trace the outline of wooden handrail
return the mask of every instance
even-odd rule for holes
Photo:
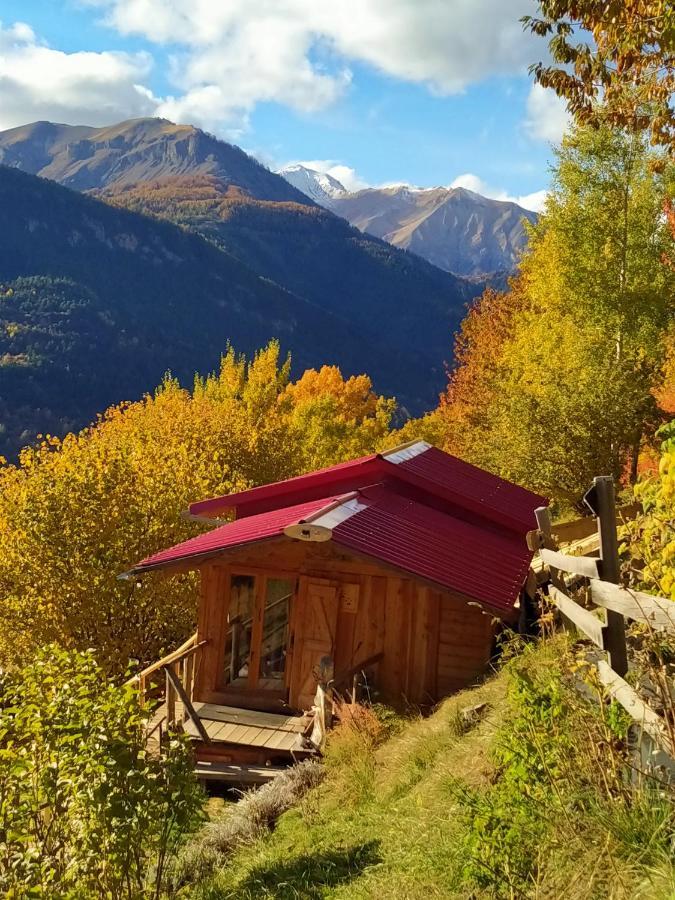
[[[189,655],[207,643],[206,639],[196,644],[197,638],[197,633],[195,633],[177,649],[161,659],[153,663],[134,676],[128,683],[131,684],[140,681],[145,681],[151,675],[165,666],[178,661]]]
[[[210,739],[202,722],[195,710],[191,702],[179,677],[173,669],[171,663],[164,667],[165,674],[168,682],[178,695],[188,716],[193,722],[199,733],[201,738],[204,743],[210,743]]]
[[[615,611],[627,618],[647,624],[653,628],[675,633],[675,602],[664,597],[656,596],[603,581],[591,580],[590,585],[592,601],[598,606]]]
[[[606,624],[562,591],[551,585],[549,589],[548,596],[563,614],[571,622],[600,649],[605,649]]]

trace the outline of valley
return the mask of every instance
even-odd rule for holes
[[[417,256],[354,228],[237,148],[192,127],[141,119],[102,129],[40,123],[0,133],[0,284],[2,288],[0,348],[0,453],[11,456],[39,433],[61,434],[84,426],[111,403],[135,399],[155,387],[168,369],[188,385],[195,374],[213,370],[229,344],[249,354],[275,336],[292,356],[295,373],[322,363],[339,365],[345,375],[369,372],[379,393],[396,397],[405,415],[420,413],[436,404],[452,354],[452,335],[480,285],[444,272]]]

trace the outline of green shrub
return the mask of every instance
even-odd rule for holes
[[[162,758],[147,755],[144,744],[144,721],[133,688],[116,686],[105,678],[92,653],[68,651],[51,646],[40,651],[32,663],[17,671],[0,675],[0,891],[4,896],[136,898],[161,895],[166,864],[183,835],[199,823],[203,797],[194,779],[192,758],[186,742],[175,735]]]
[[[501,897],[536,895],[536,887],[543,878],[550,878],[550,860],[557,860],[558,869],[569,862],[571,869],[591,846],[611,847],[613,855],[632,865],[656,864],[671,845],[675,820],[670,792],[658,791],[648,778],[641,787],[631,786],[625,743],[630,718],[614,703],[597,702],[593,694],[597,689],[592,668],[583,667],[560,638],[546,648],[524,647],[522,653],[507,664],[508,692],[508,713],[498,731],[493,752],[495,775],[491,786],[477,790],[456,779],[451,782],[451,792],[461,807],[464,874],[467,883]],[[578,691],[585,680],[585,695]]]

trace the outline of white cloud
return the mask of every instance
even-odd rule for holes
[[[178,48],[172,62],[172,77],[177,93],[158,108],[159,114],[203,125],[214,130],[238,120],[242,124],[258,101],[276,101],[309,113],[332,104],[350,85],[350,62],[365,63],[395,78],[423,84],[438,93],[451,94],[492,75],[520,73],[541,49],[535,38],[524,33],[518,18],[529,10],[528,0],[385,0],[231,0],[79,0],[102,10],[105,22],[122,34],[140,35],[152,42]]]
[[[461,187],[484,195],[487,196],[487,186],[479,176],[471,173],[464,173],[453,180],[449,186],[449,187],[454,188]]]
[[[543,209],[548,192],[544,189],[525,195],[512,195],[502,189],[496,189],[489,185],[478,176],[472,173],[465,173],[454,179],[450,186],[451,188],[460,187],[473,191],[491,199],[514,202],[526,209],[539,212]]]
[[[549,191],[545,189],[543,189],[529,194],[516,197],[515,200],[518,204],[524,208],[538,213],[543,211],[545,206]]]
[[[116,52],[84,52],[66,53],[52,49],[40,42],[30,27],[21,22],[3,28],[0,21],[0,130],[42,119],[79,124],[103,125],[120,119],[154,114],[158,103],[142,82],[149,73],[152,61],[148,54]]]
[[[533,84],[528,96],[526,110],[525,129],[530,136],[536,139],[555,143],[559,143],[564,133],[570,124],[571,118],[567,111],[565,101],[557,96],[553,90],[545,88],[538,84]]]

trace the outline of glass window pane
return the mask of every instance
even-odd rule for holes
[[[232,685],[245,686],[248,679],[252,629],[255,601],[255,577],[246,575],[232,575],[230,582],[230,602],[228,616],[228,627],[226,636],[224,682]]]
[[[266,584],[262,642],[260,658],[260,687],[279,687],[284,677],[288,637],[290,602],[293,590],[293,583],[288,579],[268,578]]]

